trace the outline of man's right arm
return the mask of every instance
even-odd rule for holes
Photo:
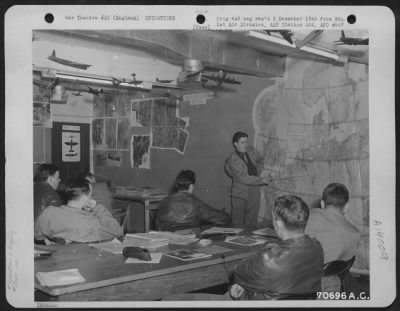
[[[237,157],[230,157],[227,162],[227,166],[231,175],[233,179],[234,180],[240,183],[248,185],[259,185],[268,184],[269,182],[269,178],[265,177],[253,176],[248,175],[247,168],[243,166],[243,163],[241,163],[241,159]]]

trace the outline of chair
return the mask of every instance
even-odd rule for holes
[[[117,200],[114,199],[114,201],[112,205],[112,213],[113,217],[117,219],[122,227],[125,234],[125,230],[128,219],[129,214],[128,211],[128,205],[125,201],[121,201]]]
[[[352,257],[352,258],[347,261],[343,261],[339,260],[329,262],[324,265],[324,277],[336,276],[339,277],[340,281],[340,291],[342,292],[346,291],[346,288],[344,280],[355,260],[355,256]]]

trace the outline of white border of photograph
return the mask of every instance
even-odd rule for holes
[[[6,104],[5,127],[6,165],[5,169],[6,217],[6,295],[8,302],[15,307],[166,307],[177,307],[192,306],[193,302],[165,302],[161,301],[143,302],[34,302],[34,276],[33,239],[26,233],[33,232],[32,143],[32,29],[120,29],[124,28],[151,29],[215,29],[218,16],[252,16],[261,14],[271,16],[346,16],[354,13],[357,17],[356,25],[344,24],[343,29],[368,29],[370,36],[369,67],[370,147],[370,287],[371,296],[369,300],[339,301],[223,301],[203,302],[201,306],[212,307],[384,307],[391,304],[396,295],[396,272],[395,173],[395,100],[394,96],[395,48],[395,19],[392,11],[386,7],[380,6],[180,6],[138,6],[32,5],[14,5],[5,14],[5,94]],[[142,16],[140,21],[125,20],[101,21],[101,15],[116,16]],[[200,13],[206,15],[206,23],[200,27],[195,21],[195,17]],[[44,15],[50,12],[55,16],[55,21],[52,25],[45,22]],[[143,18],[144,16],[172,16],[174,19],[155,20]],[[77,16],[98,16],[98,21],[89,18],[77,20]],[[23,172],[24,178],[21,182],[21,175],[14,172]]]

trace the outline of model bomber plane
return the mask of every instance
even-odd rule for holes
[[[56,54],[55,50],[53,50],[51,55],[47,57],[49,58],[48,59],[52,61],[63,65],[72,67],[85,70],[92,65],[80,63],[57,57]]]
[[[369,38],[367,38],[361,39],[363,38],[346,37],[344,32],[342,29],[340,39],[336,41],[335,42],[336,45],[368,45],[369,43]]]

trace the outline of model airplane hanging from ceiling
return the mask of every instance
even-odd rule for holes
[[[137,74],[133,73],[130,75],[132,76],[132,80],[126,82],[129,84],[138,85],[143,83],[145,81],[141,80],[136,80],[136,75]]]
[[[92,65],[80,63],[57,57],[56,54],[55,50],[53,50],[51,55],[47,57],[49,58],[48,59],[52,61],[63,65],[72,67],[85,70]]]
[[[115,86],[119,86],[121,83],[125,83],[126,81],[124,78],[120,79],[113,77],[111,77],[113,85]]]
[[[114,93],[110,91],[106,91],[102,88],[94,89],[88,86],[87,85],[88,91],[85,92],[92,94],[93,94],[97,96],[99,96],[101,94],[110,94]]]
[[[369,38],[362,38],[346,37],[344,32],[342,29],[340,39],[336,41],[335,42],[336,45],[368,45],[369,43]]]
[[[167,80],[159,79],[157,76],[156,81],[156,82],[164,84],[167,84],[172,82],[175,80]]]
[[[223,83],[232,84],[241,84],[241,82],[232,78],[227,77],[227,73],[225,71],[221,70],[218,73],[218,75],[208,75],[202,74],[202,82],[209,82],[206,80],[211,80],[215,82],[217,82],[216,88],[219,88]]]
[[[292,35],[293,37],[293,32],[289,30],[265,30],[265,33],[266,31],[268,35],[271,35],[271,32],[278,32],[288,43],[293,44]]]
[[[168,92],[159,93],[155,93],[155,95],[165,98],[167,98],[171,99],[178,100],[182,101],[183,100],[183,96],[177,95],[173,95],[175,94],[170,93],[170,91],[166,91]]]

